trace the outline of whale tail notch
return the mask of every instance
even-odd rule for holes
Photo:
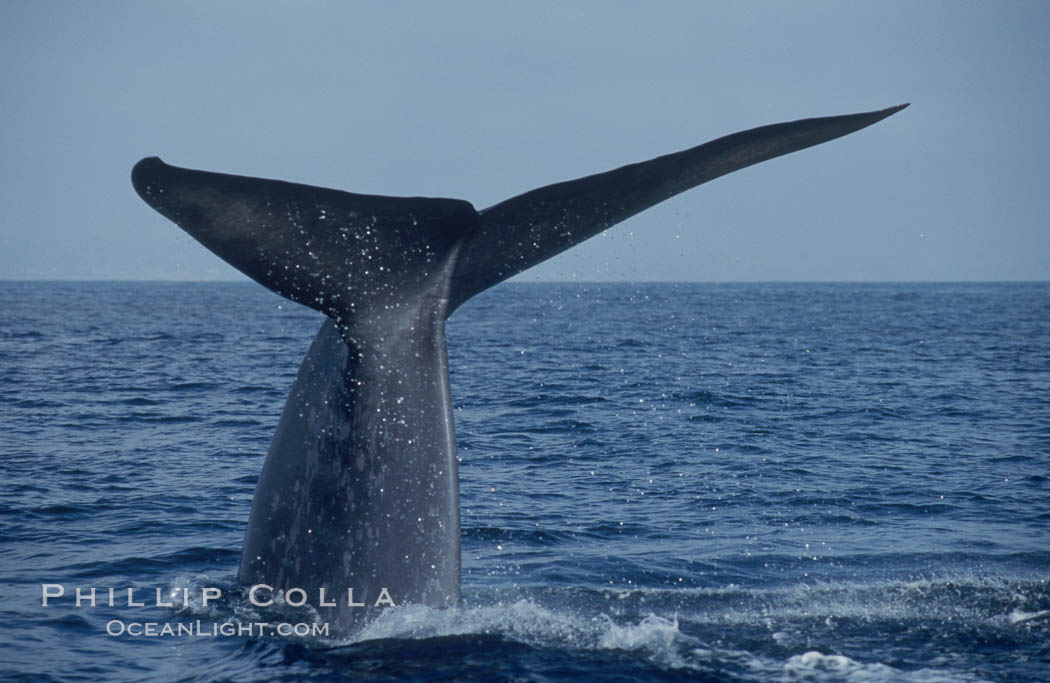
[[[840,137],[873,124],[909,106],[905,104],[877,111],[780,123],[733,134],[692,148],[608,171],[535,189],[477,212],[469,202],[453,199],[365,195],[285,182],[170,167],[155,157],[145,158],[133,168],[132,181],[143,199],[237,269],[277,293],[330,315],[345,328],[366,312],[370,321],[385,310],[414,310],[422,296],[444,300],[443,316],[476,294],[543,261],[668,198],[733,171]]]

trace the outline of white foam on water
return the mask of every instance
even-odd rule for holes
[[[902,680],[902,672],[883,664],[862,664],[842,655],[830,654],[826,655],[817,651],[809,651],[802,654],[790,657],[783,666],[784,673],[791,678],[800,679],[825,679],[832,678],[840,680],[863,681],[879,681]]]
[[[652,661],[665,667],[682,668],[692,665],[682,653],[683,646],[692,646],[694,654],[709,652],[705,649],[694,647],[701,644],[699,640],[680,632],[677,618],[671,620],[654,615],[648,615],[636,624],[618,625],[607,618],[605,629],[599,640],[599,647],[603,649],[634,650],[646,651]]]
[[[1006,616],[1008,620],[1011,624],[1016,624],[1044,618],[1045,617],[1050,617],[1050,610],[1044,610],[1036,612],[1025,612],[1019,609],[1016,609]]]
[[[597,640],[604,620],[598,617],[591,618],[550,610],[526,598],[511,603],[472,607],[459,607],[436,609],[418,605],[410,605],[385,609],[380,616],[347,642],[355,642],[383,638],[423,638],[475,634],[490,634],[503,635],[527,642],[546,645],[562,643],[570,647],[586,647]]]
[[[663,667],[677,668],[690,666],[683,653],[702,644],[696,639],[680,632],[677,618],[670,619],[651,614],[637,621],[617,622],[607,615],[584,616],[550,609],[526,598],[510,603],[488,606],[434,609],[416,605],[388,609],[351,639],[340,641],[339,646],[376,639],[397,638],[423,638],[475,634],[498,635],[536,646],[581,650],[635,650],[644,652],[653,662]]]
[[[638,624],[617,625],[607,618],[607,626],[599,641],[600,648],[633,650],[642,648],[646,649],[664,647],[686,640],[693,642],[699,642],[695,639],[680,633],[677,618],[671,620],[654,615],[645,616]]]
[[[831,654],[824,654],[818,651],[809,651],[791,657],[783,664],[782,671],[786,680],[814,681],[846,681],[852,683],[889,683],[894,682],[917,683],[979,683],[985,680],[966,673],[958,672],[949,672],[926,669],[903,671],[881,663],[861,663],[843,655]]]

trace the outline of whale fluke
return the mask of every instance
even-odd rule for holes
[[[144,200],[234,267],[277,293],[328,315],[302,364],[266,458],[253,502],[238,579],[275,590],[303,589],[318,613],[337,632],[347,632],[374,616],[376,603],[451,605],[460,598],[460,541],[458,475],[444,331],[446,318],[468,298],[672,196],[727,173],[854,132],[905,108],[901,105],[880,111],[775,124],[730,135],[693,148],[591,176],[536,189],[477,212],[469,202],[453,199],[364,195],[286,182],[177,168],[150,156],[132,169],[132,184]]]

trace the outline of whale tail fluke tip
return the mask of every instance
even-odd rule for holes
[[[150,156],[142,159],[136,163],[132,169],[131,174],[132,185],[141,197],[149,202],[147,197],[151,179],[155,178],[158,170],[167,165],[157,156]]]
[[[884,115],[881,118],[887,117],[897,113],[910,106],[911,102],[906,102],[890,107],[886,108],[875,113]]]

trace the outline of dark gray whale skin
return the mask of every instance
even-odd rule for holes
[[[140,161],[131,172],[134,189],[149,204],[234,267],[275,292],[328,315],[304,359],[283,412],[256,488],[239,571],[239,581],[285,591],[299,587],[333,633],[349,633],[374,617],[389,601],[443,607],[457,603],[460,593],[460,538],[458,474],[444,328],[447,317],[468,298],[674,195],[732,171],[854,132],[902,110],[904,105],[873,112],[782,123],[733,134],[693,148],[602,173],[533,190],[478,212],[463,200],[362,195],[285,182],[176,168],[153,156]]]

